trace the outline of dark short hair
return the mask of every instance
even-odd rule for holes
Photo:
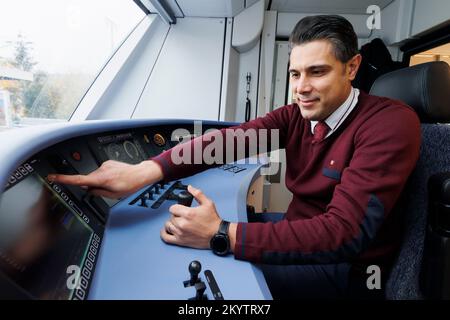
[[[317,15],[315,16],[308,16],[300,20],[296,25],[290,36],[289,40],[290,50],[295,46],[307,43],[316,40],[327,40],[331,42],[334,48],[334,52],[337,59],[343,63],[347,62],[358,53],[358,43],[356,34],[351,23],[343,17],[338,15]]]

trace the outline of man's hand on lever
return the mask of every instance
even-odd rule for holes
[[[163,173],[159,165],[155,162],[150,160],[142,162],[136,165],[132,165],[116,161],[110,160],[105,162],[96,170],[86,175],[71,175],[49,174],[48,179],[58,183],[74,185],[86,188],[94,195],[118,199],[129,195],[149,184],[155,183],[163,178]]]
[[[160,232],[162,238],[166,243],[202,249],[210,248],[210,240],[217,232],[222,219],[218,214],[213,201],[206,197],[201,190],[195,188],[189,185],[188,190],[200,205],[196,207],[188,207],[178,204],[172,205],[169,209],[172,215]],[[237,223],[231,223],[229,228],[230,250],[234,252],[234,247],[236,239],[236,233]]]

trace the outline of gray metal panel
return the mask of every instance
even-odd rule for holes
[[[133,118],[198,118],[212,120],[217,120],[219,112],[220,88],[222,69],[223,46],[225,25],[225,19],[205,18],[179,18],[176,25],[172,25],[167,38],[135,112]]]
[[[251,6],[260,0],[246,0],[245,2],[246,8],[250,7]]]
[[[176,0],[180,8],[183,12],[186,17],[233,17],[244,9],[244,0]]]
[[[260,72],[259,95],[258,99],[259,103],[257,116],[262,116],[271,111],[271,105],[273,96],[274,80],[275,52],[275,48],[277,17],[277,13],[274,11],[265,11],[265,17],[264,28],[262,34],[262,46],[261,53]]]
[[[142,38],[139,43],[127,59],[126,61],[96,104],[94,108],[86,119],[129,119],[134,111],[147,80],[151,72],[168,31],[169,26],[163,23],[158,16],[150,28]]]
[[[184,16],[184,14],[178,4],[176,0],[168,0],[167,3],[169,4],[170,8],[175,16],[178,18],[183,18]]]
[[[415,0],[415,7],[411,35],[414,36],[423,32],[437,25],[446,21],[449,22],[450,20],[450,2],[447,0]]]
[[[276,58],[275,75],[274,92],[272,110],[274,110],[285,105],[286,99],[286,89],[288,85],[287,70],[288,63],[289,59],[289,47],[287,41],[276,41]]]
[[[310,14],[304,13],[278,13],[277,30],[277,36],[282,37],[289,37],[290,34],[299,20],[309,15]],[[355,32],[359,38],[368,38],[371,32],[367,27],[367,20],[370,15],[364,14],[342,14],[342,16],[348,20],[353,26]],[[314,13],[318,15],[318,12]]]
[[[246,99],[247,94],[246,91],[246,76],[249,71],[251,74],[251,80],[249,98],[251,102],[251,119],[255,119],[256,117],[257,96],[259,75],[259,61],[261,40],[258,40],[257,45],[250,50],[239,55],[239,65],[238,80],[236,102],[236,106],[235,121],[240,122],[245,121]]]
[[[281,12],[313,13],[321,13],[334,14],[338,13],[361,14],[365,14],[367,8],[371,5],[378,5],[382,9],[394,0],[323,0],[319,1],[315,0],[273,0],[270,9]]]
[[[231,40],[233,24],[233,19],[227,17],[226,28],[226,36],[224,50],[224,56],[222,80],[222,89],[221,96],[219,120],[224,121],[230,121],[235,119],[235,99],[237,92],[238,72],[239,54],[231,47]]]

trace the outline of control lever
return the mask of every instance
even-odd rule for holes
[[[185,287],[189,287],[194,286],[196,290],[196,294],[195,297],[192,297],[188,299],[190,300],[207,300],[207,296],[204,293],[206,289],[206,285],[205,284],[198,276],[201,271],[201,263],[195,260],[190,263],[188,268],[190,275],[190,279],[183,282],[184,286]]]
[[[204,273],[207,281],[209,285],[214,298],[216,299],[214,300],[224,300],[222,293],[219,288],[217,283],[213,275],[211,270],[206,270]]]
[[[193,199],[192,193],[191,195],[188,191],[182,191],[177,195],[177,199],[178,203],[179,204],[190,207],[192,203]]]
[[[190,275],[190,280],[183,281],[184,287],[194,286],[196,283],[200,282],[200,280],[198,276],[201,271],[201,263],[198,261],[195,260],[190,263],[188,268]]]
[[[182,184],[178,181],[167,187],[165,183],[161,181],[148,187],[148,188],[137,197],[130,202],[129,205],[133,205],[136,204],[142,207],[146,207],[149,206],[153,209],[157,209],[167,200],[177,201],[177,203],[186,206],[191,206],[193,200],[193,196],[187,191],[187,186]],[[151,205],[145,202],[148,200],[155,200]],[[176,193],[177,190],[180,193]]]
[[[204,294],[206,287],[205,283],[201,281],[201,282],[196,283],[195,286],[196,292],[196,296],[189,299],[190,300],[208,300],[206,294]]]

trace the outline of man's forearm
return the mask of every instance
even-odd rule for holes
[[[163,179],[164,177],[163,172],[159,164],[156,162],[152,160],[145,160],[138,165],[142,167],[141,171],[142,173],[143,180],[142,182],[143,186],[154,183]]]

